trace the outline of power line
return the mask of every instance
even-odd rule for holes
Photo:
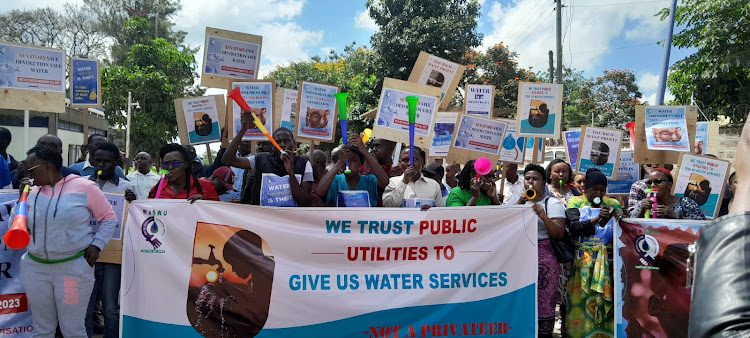
[[[625,3],[619,3],[605,4],[589,5],[585,5],[571,6],[574,7],[603,7],[610,6],[631,5],[641,4],[654,3],[659,3],[664,2],[670,0],[652,0],[650,1],[633,2]]]
[[[528,37],[529,37],[542,25],[536,25],[535,29],[528,34],[525,38],[518,43],[514,48],[518,49]],[[546,21],[551,15],[555,10],[555,8],[552,8],[552,9],[549,13],[542,21]]]
[[[532,9],[527,12],[523,19],[521,19],[517,25],[513,27],[513,29],[508,33],[509,41],[511,40],[510,37],[519,31],[518,30],[521,26],[525,30],[511,39],[515,40],[526,31],[529,27],[525,24],[532,14],[532,13],[537,12],[540,8],[544,8],[538,6],[543,3],[544,0],[538,0],[532,7]]]
[[[632,48],[639,47],[655,45],[657,45],[657,43],[649,43],[647,44],[643,44],[627,46],[609,48],[607,49],[594,50],[586,51],[574,52],[570,54],[576,54],[591,53],[608,51],[615,50]]]
[[[526,14],[517,27],[524,27],[519,31],[517,35],[507,41],[513,41],[507,45],[513,44],[525,34],[528,32],[531,27],[527,23],[535,17],[541,16],[544,12],[545,8],[544,6],[540,6],[539,8],[533,9]],[[544,3],[541,0],[539,3],[540,4]],[[514,34],[510,33],[509,36]],[[539,26],[535,25],[535,28]]]

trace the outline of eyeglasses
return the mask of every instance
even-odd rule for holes
[[[652,180],[649,180],[645,181],[645,184],[648,185],[653,185],[651,184],[659,185],[664,182],[666,182],[669,180],[661,179],[656,179]]]
[[[181,167],[183,163],[186,163],[183,161],[170,161],[172,162],[166,161],[168,162],[162,162],[161,164],[161,168],[166,170],[172,168],[176,169]]]
[[[41,163],[37,165],[26,169],[29,174],[32,174],[33,170],[40,166],[44,164],[45,163]]]

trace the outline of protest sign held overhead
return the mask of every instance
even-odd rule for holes
[[[672,194],[677,197],[688,197],[695,201],[701,208],[706,218],[716,218],[725,191],[726,181],[728,177],[731,166],[730,162],[706,156],[684,153],[680,159],[679,165],[672,188]]]
[[[617,178],[617,171],[619,163],[621,142],[623,135],[623,131],[611,129],[590,127],[584,126],[581,131],[581,136],[578,155],[577,154],[578,162],[576,166],[578,173],[584,173],[591,168],[597,168],[610,180]]]
[[[630,193],[631,186],[637,181],[639,180],[640,169],[640,165],[634,162],[633,155],[633,151],[621,151],[616,180],[608,180],[607,189],[607,195],[620,194],[625,195]]]
[[[236,88],[240,88],[240,93],[252,111],[258,118],[263,126],[272,133],[275,85],[275,81],[271,80],[247,80],[243,81],[232,81],[230,90]],[[232,104],[227,106],[228,113],[231,118],[231,127],[229,135],[230,139],[234,137],[239,131],[241,127],[242,108],[233,100]],[[253,125],[244,133],[243,140],[266,140],[267,138],[257,126]]]
[[[189,207],[187,201],[150,200],[147,204],[137,201],[131,205],[125,247],[127,254],[123,256],[122,337],[162,336],[167,337],[230,337],[234,336],[259,337],[349,337],[379,335],[382,329],[399,327],[400,336],[439,336],[450,336],[451,330],[469,335],[480,325],[497,334],[526,337],[537,332],[536,291],[538,264],[536,243],[537,219],[529,207],[472,207],[468,218],[466,208],[438,208],[425,211],[397,208],[388,211],[340,208],[334,215],[327,209],[303,208],[278,209],[199,201]],[[147,238],[159,240],[160,246],[156,250]]]
[[[232,80],[256,80],[261,56],[262,37],[255,35],[207,27],[206,29],[203,59],[201,73],[201,86],[226,89]]]
[[[221,137],[221,129],[225,119],[226,109],[223,95],[208,96],[191,98],[177,99],[174,101],[177,120],[178,133],[181,144],[191,144],[191,145],[215,142],[219,142]]]
[[[567,158],[573,172],[576,172],[576,168],[578,160],[578,154],[580,141],[581,132],[579,128],[578,130],[570,130],[563,132],[563,140],[565,147]]]
[[[465,90],[464,109],[464,113],[472,115],[476,115],[481,117],[490,118],[492,117],[494,102],[495,86],[491,85],[466,84]]]
[[[696,127],[696,135],[693,149],[693,153],[700,155],[703,154],[716,154],[718,150],[719,146],[718,138],[719,134],[719,121],[703,121],[701,122],[697,122]]]
[[[457,130],[453,137],[448,156],[450,162],[462,163],[480,157],[490,157],[494,159],[498,157],[502,148],[503,137],[507,128],[507,123],[500,121],[491,119],[487,119],[472,115],[462,114],[458,118]]]
[[[458,113],[438,112],[435,119],[432,132],[432,142],[429,149],[429,156],[445,157],[448,154],[453,136],[456,129],[456,122],[458,117]]]
[[[408,81],[441,89],[441,93],[438,97],[440,103],[439,107],[444,108],[448,107],[459,82],[465,70],[465,67],[456,63],[431,55],[425,52],[420,52],[410,75]]]
[[[61,113],[65,111],[66,56],[63,50],[11,43],[0,42],[0,90],[0,108],[11,109]]]
[[[440,92],[439,88],[388,78],[386,78],[383,85],[373,131],[373,136],[382,138],[397,142],[409,143],[409,126],[408,105],[405,98],[409,96],[415,96],[419,98],[418,104],[416,108],[415,124],[415,145],[423,149],[427,149],[431,146],[430,130],[433,126],[439,104]]]
[[[516,115],[518,123],[518,134],[525,137],[558,138],[560,134],[562,111],[562,98],[563,88],[561,84],[529,83],[519,82],[518,89],[518,110]]]
[[[297,110],[297,99],[298,91],[284,88],[276,88],[275,103],[274,113],[277,115],[274,118],[274,131],[281,127],[288,129],[294,133],[295,131],[296,116]]]
[[[323,142],[333,142],[335,134],[334,130],[336,119],[337,109],[337,104],[334,94],[339,93],[341,87],[324,84],[305,81],[300,81],[298,87],[296,121],[296,131],[295,140],[315,140]]]
[[[645,128],[647,144],[648,149],[656,150],[690,151],[690,146],[686,116],[686,106],[650,106],[645,108]]]
[[[695,143],[695,135],[698,112],[698,106],[650,106],[636,105],[635,110],[635,141],[634,154],[636,163],[676,164],[680,157],[680,153],[690,151],[690,145]],[[686,127],[677,131],[677,126],[669,126],[673,124],[683,124],[677,120],[668,118],[668,116],[684,116]],[[651,119],[651,129],[648,129],[646,110],[648,109],[658,117]],[[659,140],[670,141],[680,139],[680,142],[656,142],[656,136]],[[649,142],[657,145],[656,149],[649,148]],[[675,147],[679,148],[684,146],[685,150],[674,150]],[[663,118],[670,121],[660,122]],[[665,113],[659,113],[660,108]],[[654,130],[659,131],[654,135]],[[685,142],[681,141],[686,138]]]
[[[72,57],[70,63],[70,107],[102,107],[101,93],[101,78],[100,65],[98,60],[91,59],[87,59]]]
[[[523,163],[524,159],[525,143],[525,137],[519,137],[516,132],[516,128],[517,124],[515,119],[496,119],[499,121],[507,123],[508,127],[506,129],[505,135],[502,142],[502,148],[500,152],[500,161],[504,162],[519,163]]]

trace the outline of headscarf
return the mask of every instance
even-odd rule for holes
[[[589,188],[591,187],[600,185],[607,186],[607,178],[599,169],[595,168],[591,168],[586,171],[585,182],[585,188]]]

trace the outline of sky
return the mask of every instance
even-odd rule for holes
[[[173,19],[177,29],[187,31],[187,43],[192,46],[203,46],[206,26],[264,36],[259,75],[265,75],[279,65],[306,60],[315,55],[325,56],[331,49],[342,53],[344,46],[353,43],[369,46],[371,36],[378,28],[367,14],[364,0],[182,0],[182,8]],[[563,65],[585,72],[585,78],[599,76],[607,69],[628,69],[634,72],[645,100],[654,105],[665,49],[656,43],[663,40],[667,33],[667,23],[655,16],[660,9],[669,6],[670,0],[562,0],[563,44]],[[510,45],[511,50],[519,53],[519,66],[536,71],[548,69],[548,50],[555,50],[555,4],[553,0],[479,0],[482,8],[477,30],[485,36],[479,51],[501,42]],[[47,6],[61,9],[64,2],[81,4],[84,0],[22,0],[0,2],[0,12],[16,9],[28,9]],[[673,49],[669,64],[681,60],[694,51]],[[200,64],[203,52],[201,48],[196,57]],[[209,90],[209,95],[224,92],[219,90]],[[667,93],[665,101],[672,95]]]

